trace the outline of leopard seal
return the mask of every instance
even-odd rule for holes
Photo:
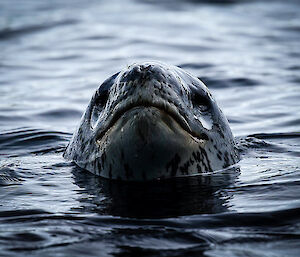
[[[158,62],[146,62],[131,65],[107,79],[101,84],[92,97],[78,127],[64,152],[64,157],[68,160],[72,160],[80,167],[105,178],[123,180],[150,180],[175,177],[205,173],[223,169],[239,161],[239,156],[232,133],[227,120],[204,83],[179,67],[171,66]]]

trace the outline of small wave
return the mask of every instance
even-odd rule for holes
[[[219,88],[238,87],[243,87],[247,86],[250,87],[259,85],[259,82],[255,80],[247,78],[241,78],[223,79],[213,79],[210,77],[199,77],[199,79],[203,81],[209,88]]]
[[[182,63],[184,64],[180,64],[177,66],[183,69],[203,69],[212,67],[214,65],[207,63]]]
[[[40,129],[20,128],[21,129],[12,130],[4,132],[0,134],[0,155],[7,156],[18,156],[35,153],[46,153],[50,151],[59,151],[65,146],[65,142],[68,141],[71,135],[67,133],[55,131],[48,131]]]
[[[242,247],[245,254],[233,256],[263,256],[256,254],[252,255],[253,251],[247,244],[255,245],[278,243],[281,239],[285,242],[292,240],[300,240],[297,232],[288,228],[299,221],[299,214],[300,208],[295,208],[275,212],[253,213],[228,213],[213,215],[198,215],[182,218],[154,219],[132,219],[108,216],[68,214],[56,214],[33,209],[0,212],[0,223],[5,229],[0,238],[3,243],[3,250],[10,254],[14,253],[16,256],[29,254],[35,256],[47,255],[52,256],[58,252],[64,256],[99,256],[99,249],[106,249],[109,253],[104,256],[199,256],[205,251],[223,247]],[[10,226],[18,226],[18,230],[10,231]]]
[[[227,5],[244,2],[248,1],[250,0],[190,0],[186,1],[178,0],[177,1],[171,0],[165,0],[157,2],[158,1],[150,0],[143,0],[143,2],[150,4],[157,4],[159,3],[166,6],[171,6],[173,7],[178,5],[182,3],[188,2],[192,4],[203,4],[220,5]],[[173,3],[176,2],[176,5]]]
[[[17,217],[21,218],[25,217],[29,218],[33,218],[37,215],[43,215],[50,214],[50,213],[43,210],[37,209],[23,209],[21,210],[15,210],[5,211],[1,211],[0,214],[1,221],[6,218],[17,218]]]
[[[146,219],[139,219],[138,222],[134,219],[116,218],[108,216],[94,217],[87,219],[91,224],[95,224],[109,226],[113,226],[119,224],[135,224],[139,226],[159,225],[171,228],[192,228],[194,229],[232,227],[243,227],[256,226],[265,227],[284,226],[300,222],[299,212],[300,214],[300,208],[292,208],[278,211],[251,213],[236,213],[230,212],[218,214],[200,215],[196,215],[183,218],[172,218],[152,220]]]
[[[72,119],[70,118],[78,119],[81,117],[82,113],[82,112],[73,109],[63,108],[58,108],[54,109],[40,112],[39,113],[35,115],[39,118],[44,118],[48,120],[53,118],[54,119],[66,119],[64,118]]]
[[[283,26],[279,28],[280,30],[285,31],[289,31],[299,33],[300,31],[300,26],[297,24],[298,25],[294,24],[296,25]]]
[[[45,30],[50,29],[54,27],[68,25],[72,25],[78,22],[74,19],[69,19],[67,20],[59,21],[46,24],[43,24],[26,26],[18,28],[9,28],[11,27],[6,28],[2,28],[0,31],[0,40],[5,40],[13,38],[18,36],[25,35],[32,33],[39,32]]]
[[[204,229],[230,227],[248,227],[255,226],[263,228],[268,227],[275,227],[286,226],[290,224],[294,224],[300,222],[300,207],[292,208],[275,211],[265,212],[257,212],[241,213],[229,212],[217,214],[207,214],[187,216],[183,219],[182,217],[174,218],[150,219],[135,219],[100,215],[92,216],[88,216],[77,214],[61,214],[61,215],[48,212],[41,210],[30,209],[26,210],[22,210],[4,211],[0,212],[0,223],[6,222],[5,223],[33,222],[51,220],[61,220],[62,222],[71,221],[79,221],[85,225],[89,225],[114,228],[122,226],[127,227],[146,228],[150,226],[161,226],[165,228]]]
[[[293,70],[297,71],[300,70],[300,65],[292,65],[286,68],[289,70],[295,71]]]
[[[259,139],[273,139],[282,138],[280,139],[289,138],[296,138],[300,137],[300,132],[291,132],[289,133],[259,133],[250,135],[247,137],[253,137]]]
[[[19,178],[19,176],[16,171],[8,167],[0,167],[0,186],[6,186],[20,184],[22,180],[22,179]]]
[[[291,156],[300,157],[300,153],[297,148],[295,148],[290,142],[286,143],[284,142],[291,139],[297,146],[297,142],[294,142],[296,140],[300,137],[300,132],[291,132],[287,133],[262,133],[252,134],[246,137],[237,138],[237,146],[239,151],[243,154],[249,153],[250,150],[254,150],[258,152],[263,152],[264,154],[268,153],[279,153],[286,154]]]

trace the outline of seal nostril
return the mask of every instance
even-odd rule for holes
[[[154,72],[152,69],[152,65],[144,64],[146,65],[136,65],[138,66],[131,67],[125,72],[124,73],[121,79],[121,82],[139,81],[143,81],[148,80],[152,77]]]
[[[94,102],[96,106],[103,107],[105,106],[107,102],[109,97],[109,93],[111,88],[115,82],[115,80],[119,74],[119,73],[120,72],[116,73],[112,76],[103,82],[100,86],[96,92],[94,96]]]
[[[109,91],[107,90],[97,90],[94,96],[94,104],[92,108],[92,110],[90,114],[90,123],[93,130],[95,128],[101,113],[103,110],[108,100],[109,96]]]
[[[101,110],[96,106],[95,106],[92,111],[90,119],[90,124],[92,129],[94,129],[96,126],[100,116]]]
[[[98,90],[95,96],[95,105],[101,107],[102,107],[106,104],[108,100],[109,94],[108,90],[101,90],[103,91]]]

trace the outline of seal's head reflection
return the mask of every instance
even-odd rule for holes
[[[106,215],[137,218],[154,218],[173,217],[186,215],[219,213],[227,210],[226,197],[220,195],[220,190],[225,188],[232,184],[238,175],[238,168],[233,168],[227,169],[219,173],[197,176],[155,181],[151,182],[132,182],[110,181],[91,174],[75,166],[73,170],[74,180],[75,184],[81,188],[78,194],[78,199],[81,207],[75,211],[94,213],[94,212]]]

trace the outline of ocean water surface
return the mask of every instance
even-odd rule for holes
[[[298,256],[300,251],[300,66],[300,1],[253,1],[200,1],[167,0],[81,1],[35,1],[1,0],[0,8],[0,256],[234,256]],[[94,91],[106,78],[132,62],[156,60],[182,67],[204,81],[227,116],[243,159],[233,167],[208,175],[147,183],[123,183],[104,180],[82,170],[63,159],[62,154]]]

